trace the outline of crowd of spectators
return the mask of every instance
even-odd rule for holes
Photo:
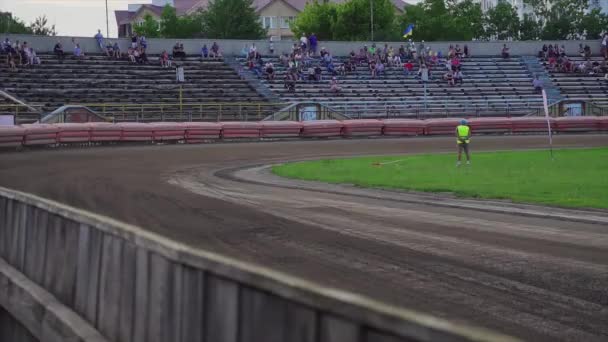
[[[539,60],[540,58],[550,71],[562,73],[577,73],[591,75],[603,75],[608,78],[608,69],[605,45],[608,38],[607,34],[602,41],[602,49],[601,53],[604,58],[600,61],[591,59],[592,53],[590,45],[579,44],[578,54],[581,59],[577,61],[568,56],[564,45],[559,46],[558,44],[550,45],[543,45],[538,54]]]
[[[6,56],[6,63],[9,67],[10,70],[15,70],[19,67],[23,66],[24,67],[30,66],[37,65],[41,64],[40,58],[37,56],[36,52],[33,47],[29,46],[27,42],[21,42],[17,40],[13,44],[8,37],[0,45],[0,52]]]

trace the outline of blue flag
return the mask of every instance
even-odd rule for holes
[[[415,26],[414,24],[409,24],[407,28],[405,29],[403,33],[403,37],[406,38],[409,36],[411,36],[413,34],[413,30]]]

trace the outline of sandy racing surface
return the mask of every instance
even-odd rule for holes
[[[601,222],[606,213],[538,209],[533,210],[570,215],[573,220],[518,213],[516,207],[505,206],[504,212],[418,202],[406,194],[387,195],[375,190],[339,191],[304,188],[266,184],[247,178],[264,177],[235,169],[292,160],[337,156],[454,151],[454,138],[413,138],[407,139],[308,141],[261,143],[233,143],[186,146],[144,146],[54,150],[0,154],[0,185],[32,193],[125,221],[189,244],[267,266],[329,286],[351,290],[383,301],[454,320],[489,328],[531,341],[608,341],[608,225]],[[545,147],[547,138],[540,136],[491,136],[474,138],[473,151]],[[555,146],[574,147],[608,146],[608,135],[565,135],[555,137]],[[599,223],[577,222],[576,217],[599,217]]]

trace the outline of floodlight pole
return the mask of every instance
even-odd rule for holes
[[[109,38],[110,38],[109,31],[109,25],[108,8],[108,0],[105,0],[106,16],[106,27],[107,31],[106,32],[106,37]]]
[[[370,0],[370,17],[371,25],[370,29],[371,33],[371,41],[374,41],[374,23],[373,6],[373,1],[375,0]]]

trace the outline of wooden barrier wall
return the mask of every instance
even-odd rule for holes
[[[367,342],[428,341],[513,341],[513,339],[483,330],[458,325],[410,311],[392,307],[346,292],[326,288],[270,270],[183,245],[138,228],[54,202],[0,187],[0,257],[74,311],[99,331],[108,341],[125,342],[197,342]]]

